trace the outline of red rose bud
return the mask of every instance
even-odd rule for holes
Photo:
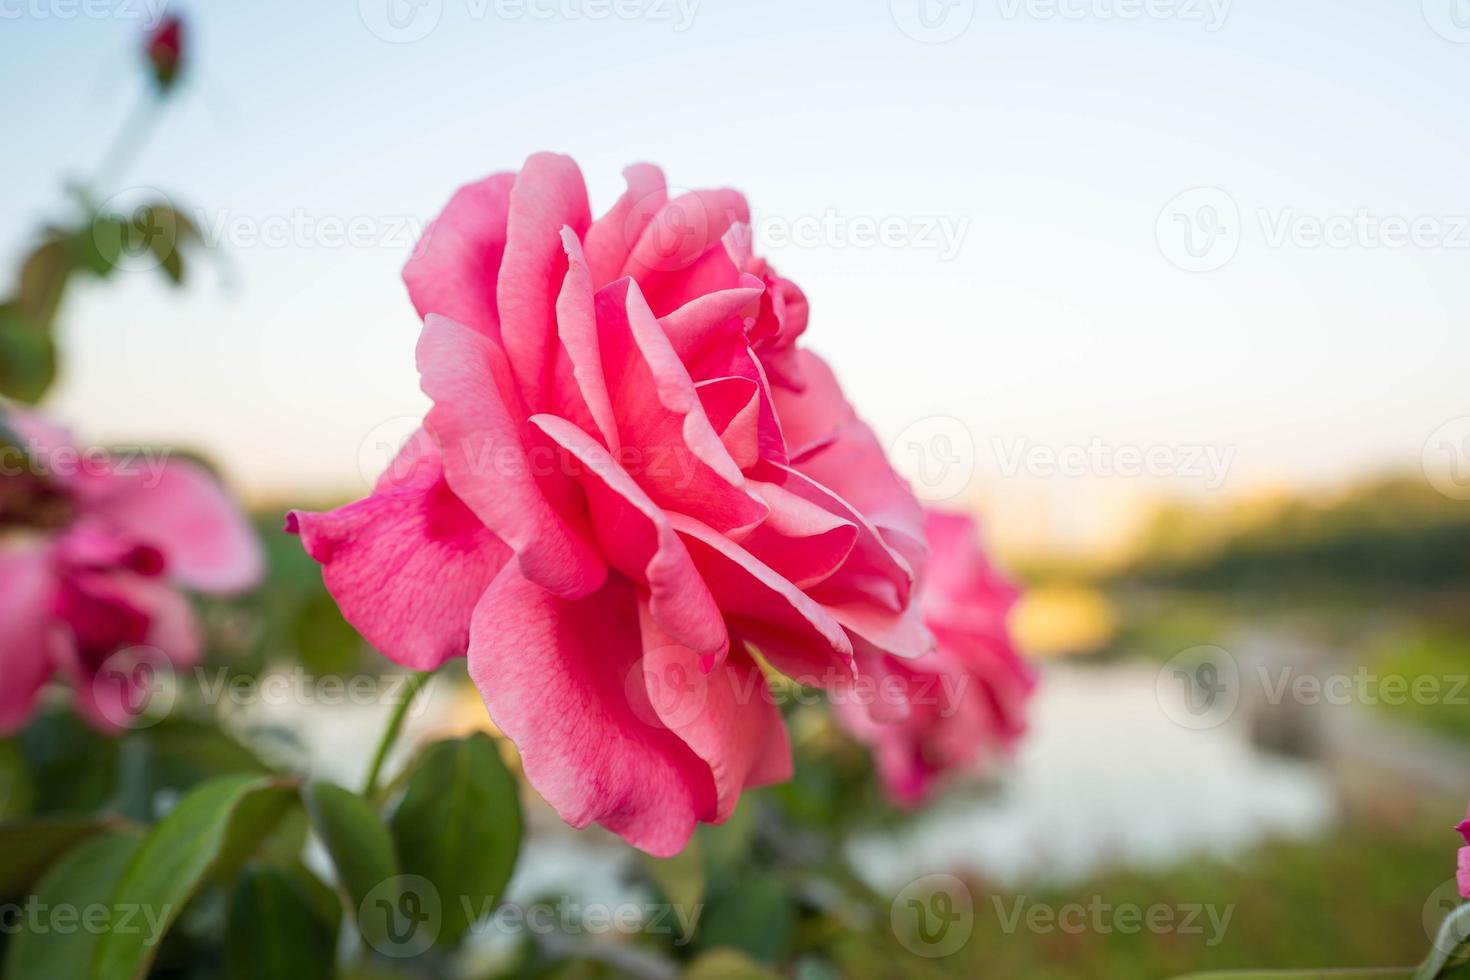
[[[183,22],[178,16],[170,16],[163,19],[149,35],[146,52],[155,79],[161,92],[166,92],[176,80],[182,64],[183,51],[182,46]]]

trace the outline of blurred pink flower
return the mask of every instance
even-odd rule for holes
[[[184,22],[177,16],[167,16],[160,21],[147,37],[145,51],[146,57],[160,91],[167,91],[177,79],[183,64],[184,54]]]
[[[1024,706],[1035,685],[1034,671],[1016,652],[1006,620],[1018,591],[995,571],[981,551],[976,525],[969,517],[930,511],[925,516],[931,553],[920,599],[927,624],[938,640],[937,650],[916,660],[903,661],[888,657],[874,667],[875,683],[895,684],[907,694],[908,716],[879,721],[861,706],[839,702],[838,717],[857,738],[873,748],[879,772],[891,798],[902,806],[915,806],[925,799],[944,775],[976,765],[988,751],[1008,749],[1025,730]]]
[[[367,499],[332,513],[289,517],[348,619],[386,656],[424,670],[462,653],[495,723],[518,746],[528,779],[570,824],[600,823],[655,855],[679,852],[697,822],[726,820],[744,788],[787,779],[792,771],[787,735],[749,642],[778,671],[833,688],[852,683],[855,657],[918,656],[933,643],[908,598],[925,550],[920,507],[821,359],[794,346],[808,322],[806,298],[752,254],[749,205],[730,189],[670,195],[659,169],[641,164],[626,171],[628,190],[605,216],[593,221],[581,173],[567,157],[538,153],[519,174],[499,174],[460,189],[428,231],[404,272],[409,294],[426,323],[417,350],[422,387],[434,403],[424,425]]]
[[[1465,841],[1467,846],[1459,848],[1457,855],[1457,881],[1460,894],[1462,898],[1470,899],[1470,808],[1467,808],[1467,818],[1457,825],[1456,829]]]
[[[10,413],[2,420],[22,445],[6,447],[0,458],[0,664],[5,674],[0,689],[0,733],[16,729],[30,718],[42,686],[57,672],[72,683],[81,713],[104,730],[126,721],[132,692],[115,683],[93,683],[99,670],[111,655],[132,647],[153,647],[174,663],[193,663],[200,651],[192,609],[178,586],[214,594],[246,589],[260,579],[263,559],[252,531],[215,481],[194,463],[154,458],[144,462],[74,449],[65,433],[31,416]],[[119,676],[125,685],[138,681]]]

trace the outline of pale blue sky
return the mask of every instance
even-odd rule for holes
[[[1131,0],[974,0],[970,26],[947,44],[921,44],[899,29],[913,0],[699,0],[681,31],[679,0],[619,0],[648,12],[637,19],[589,18],[584,0],[527,0],[542,18],[484,0],[426,0],[433,29],[415,43],[389,43],[372,33],[387,0],[181,5],[192,24],[196,72],[136,166],[103,189],[157,185],[221,232],[227,276],[207,267],[183,295],[170,295],[146,276],[78,296],[65,313],[68,375],[53,408],[89,435],[174,440],[209,450],[248,491],[277,495],[356,490],[364,441],[385,421],[423,411],[411,357],[418,326],[397,276],[416,227],[461,183],[553,148],[580,161],[599,211],[618,194],[623,165],[650,159],[678,185],[740,187],[763,218],[768,253],[812,298],[811,344],[835,363],[853,399],[890,441],[928,415],[960,418],[977,448],[979,476],[961,495],[1043,500],[1043,523],[1096,525],[1119,500],[1167,489],[1203,491],[1205,481],[1005,473],[1004,457],[1026,447],[1213,447],[1232,456],[1225,492],[1276,480],[1332,480],[1382,466],[1418,467],[1424,442],[1446,420],[1470,414],[1470,277],[1465,96],[1470,89],[1470,44],[1458,43],[1449,0],[1215,0],[1133,0],[1165,16],[1123,19]],[[0,214],[0,258],[18,257],[31,229],[61,206],[60,175],[87,175],[138,93],[132,47],[147,0],[0,0],[0,131],[15,135]],[[1210,272],[1182,271],[1166,204],[1200,185],[1222,189],[1239,213],[1234,258]],[[1306,224],[1368,214],[1342,246],[1271,241],[1282,221]],[[1430,219],[1424,234],[1450,244],[1372,246],[1381,219]],[[322,229],[356,219],[370,241],[355,246],[322,244]],[[865,245],[851,222],[888,220],[898,244]],[[782,229],[823,226],[814,244],[781,244]],[[261,245],[252,234],[296,222],[284,245]],[[62,18],[68,1],[113,11],[111,16]],[[928,228],[964,233],[944,249]]]

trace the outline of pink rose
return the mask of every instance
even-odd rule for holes
[[[245,589],[260,579],[263,559],[252,531],[215,481],[192,463],[156,458],[124,458],[73,449],[65,433],[28,416],[10,414],[0,419],[21,445],[0,438],[0,611],[0,662],[5,674],[0,689],[0,733],[16,729],[30,718],[42,685],[58,672],[72,683],[82,714],[104,730],[125,723],[136,691],[122,687],[143,682],[139,676],[123,672],[95,683],[98,672],[111,655],[132,647],[150,647],[170,663],[192,663],[200,653],[193,611],[178,586],[214,594]]]
[[[410,296],[426,323],[417,350],[422,386],[434,404],[423,426],[367,499],[332,513],[289,517],[348,619],[388,657],[422,670],[462,654],[496,725],[518,746],[529,782],[575,827],[598,822],[655,855],[681,851],[697,822],[727,819],[744,788],[790,777],[788,738],[752,646],[775,670],[837,688],[852,682],[855,657],[914,657],[933,644],[909,598],[925,549],[920,509],[867,426],[857,419],[824,361],[794,345],[807,325],[803,293],[752,255],[748,205],[733,190],[700,191],[669,198],[660,170],[643,164],[627,170],[628,190],[606,215],[593,221],[580,171],[567,157],[538,153],[519,174],[499,174],[457,191],[404,270]]]
[[[988,749],[1007,748],[1025,731],[1024,705],[1035,684],[1033,671],[1019,656],[1008,633],[1007,616],[1018,592],[990,566],[980,548],[976,526],[969,517],[930,511],[925,518],[931,553],[920,600],[926,621],[939,643],[934,653],[906,662],[887,656],[875,669],[874,688],[889,683],[906,694],[907,716],[882,722],[851,701],[838,704],[839,718],[857,738],[874,748],[877,765],[890,796],[900,805],[915,806],[928,796],[940,776],[975,765]]]

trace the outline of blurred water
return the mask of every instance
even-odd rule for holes
[[[1032,729],[990,793],[982,796],[960,791],[942,798],[897,831],[864,834],[849,842],[848,853],[858,871],[876,888],[891,892],[917,877],[934,872],[972,872],[1000,882],[1075,881],[1108,866],[1169,864],[1196,854],[1233,854],[1269,837],[1317,835],[1331,827],[1337,807],[1333,786],[1320,766],[1265,753],[1251,744],[1243,711],[1203,728],[1183,707],[1183,686],[1161,681],[1158,665],[1143,661],[1098,665],[1058,665],[1047,668],[1032,706]],[[566,829],[540,802],[528,796],[526,814],[534,829],[511,890],[521,900],[552,890],[606,901],[637,897],[623,879],[629,853],[606,833]],[[297,763],[314,775],[357,786],[385,721],[389,706],[340,704],[317,712],[289,705],[259,705],[248,713],[254,723],[277,724],[294,730],[306,757]],[[415,704],[386,772],[393,773],[423,741],[483,725],[483,710],[472,692],[437,680]]]
[[[1314,764],[1267,755],[1251,745],[1243,718],[1233,716],[1209,727],[1192,728],[1179,724],[1183,688],[1159,681],[1159,666],[1141,662],[1093,666],[1056,666],[1047,670],[1034,702],[1033,727],[995,794],[982,798],[951,797],[940,801],[900,831],[868,834],[851,841],[847,852],[860,872],[873,886],[888,892],[926,873],[966,871],[1005,883],[1039,879],[1065,884],[1118,864],[1140,866],[1173,863],[1194,854],[1233,854],[1267,837],[1301,837],[1323,833],[1335,820],[1336,798],[1326,774]]]

